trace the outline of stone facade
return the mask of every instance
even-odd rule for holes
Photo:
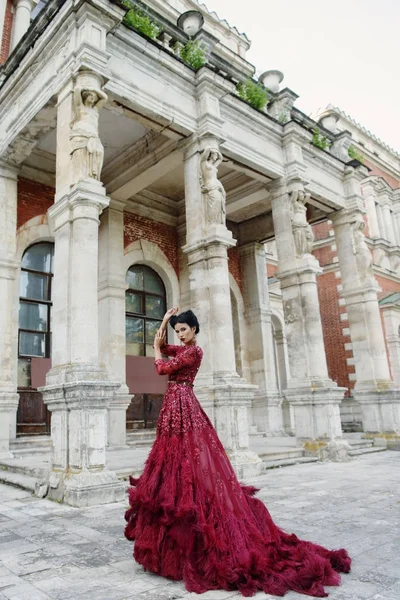
[[[400,231],[398,186],[400,168],[395,154],[369,172],[348,154],[348,146],[357,144],[359,128],[342,133],[336,113],[322,115],[322,132],[333,142],[328,153],[312,144],[315,122],[295,108],[296,93],[275,87],[268,107],[258,111],[238,97],[237,84],[255,73],[246,59],[248,39],[204,9],[204,26],[196,35],[208,62],[197,71],[177,57],[174,44],[185,45],[189,37],[176,25],[179,15],[192,7],[185,1],[147,0],[149,16],[164,29],[161,37],[150,42],[124,22],[124,8],[112,1],[47,2],[38,20],[27,31],[26,14],[32,0],[21,0],[11,35],[12,54],[0,71],[0,190],[1,210],[0,412],[0,453],[8,455],[11,441],[24,425],[37,434],[41,419],[51,424],[53,452],[49,496],[79,506],[119,499],[124,489],[106,464],[106,447],[126,445],[126,410],[133,428],[153,423],[163,383],[153,384],[151,335],[166,306],[190,307],[199,315],[204,361],[195,387],[199,399],[212,420],[240,477],[259,474],[262,460],[249,448],[249,433],[256,430],[270,436],[293,435],[310,450],[339,448],[346,455],[341,422],[359,424],[369,434],[399,433],[398,315],[397,296],[379,307],[389,293],[399,291],[398,270]],[[43,250],[54,246],[54,259],[37,269],[27,258]],[[3,40],[10,40],[9,21],[5,10]],[[38,296],[37,281],[48,282]]]

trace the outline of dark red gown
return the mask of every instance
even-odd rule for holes
[[[330,551],[313,543],[300,540],[293,534],[289,535],[275,525],[265,505],[254,496],[256,489],[239,483],[223,447],[210,421],[195,396],[191,387],[200,366],[203,352],[198,346],[163,346],[163,353],[173,357],[170,361],[156,360],[158,374],[168,374],[170,378],[157,425],[157,436],[140,479],[132,479],[129,494],[130,507],[125,516],[127,523],[124,535],[134,542],[134,559],[147,570],[173,580],[183,580],[188,591],[199,593],[214,589],[239,590],[243,596],[252,596],[259,590],[272,595],[282,596],[289,590],[316,597],[327,597],[324,586],[340,585],[340,571],[349,572],[351,560],[344,549]]]

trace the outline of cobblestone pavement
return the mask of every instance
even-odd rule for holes
[[[188,593],[181,583],[175,583],[144,572],[131,558],[132,546],[123,536],[125,504],[115,504],[87,509],[76,509],[32,497],[26,492],[0,484],[0,599],[29,600],[169,600],[176,599],[223,600],[242,597],[238,593],[215,591],[200,595]],[[253,482],[261,488],[259,496],[268,506],[276,523],[286,530],[329,547],[347,547],[354,560],[352,574],[343,576],[342,587],[330,588],[330,600],[400,600],[400,452],[384,452],[377,454],[365,455],[345,464],[332,463],[303,465],[271,470]],[[306,596],[290,592],[284,600],[305,600]],[[260,592],[253,598],[266,600],[276,598]]]

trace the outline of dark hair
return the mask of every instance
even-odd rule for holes
[[[195,314],[190,310],[183,312],[176,316],[172,316],[169,322],[173,329],[177,323],[182,323],[187,324],[190,328],[195,327],[196,329],[195,333],[198,334],[200,330],[199,323],[197,318]]]

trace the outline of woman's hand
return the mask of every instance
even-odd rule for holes
[[[170,309],[165,313],[163,320],[164,322],[168,322],[172,316],[176,315],[179,311],[179,307],[175,307]]]
[[[164,344],[165,346],[165,331],[158,330],[156,333],[154,340],[154,348],[156,349],[160,349]]]

